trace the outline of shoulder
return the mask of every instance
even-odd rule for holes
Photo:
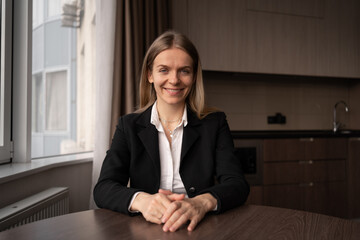
[[[124,115],[119,118],[118,126],[128,127],[132,127],[136,125],[141,125],[146,126],[149,124],[150,124],[151,111],[151,107],[150,107],[144,111],[140,112],[136,112]]]
[[[209,113],[205,116],[203,118],[199,119],[194,112],[190,111],[188,115],[188,120],[190,124],[190,125],[195,126],[199,125],[204,127],[208,129],[208,130],[215,129],[223,125],[223,124],[227,124],[226,117],[225,113],[221,111],[216,111]]]
[[[220,111],[215,111],[217,112],[212,112],[208,114],[203,118],[200,121],[204,123],[212,122],[211,123],[222,125],[221,124],[224,122],[226,122],[226,114],[224,112]]]

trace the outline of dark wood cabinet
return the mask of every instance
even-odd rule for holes
[[[194,1],[172,0],[172,22],[173,28],[186,34],[195,43],[202,58],[203,68],[207,70],[241,72],[321,76],[346,77],[356,78],[360,76],[358,43],[359,13],[360,5],[359,1],[351,1],[335,0],[328,4],[324,1],[294,1],[290,4],[281,4],[277,1],[231,0],[198,0]]]
[[[250,193],[247,200],[246,204],[250,204],[261,205],[263,204],[263,186],[251,186],[250,189]]]
[[[348,179],[348,204],[349,208],[348,213],[349,218],[360,218],[360,138],[349,138],[349,152],[348,165],[347,167],[348,171],[347,175]]]
[[[308,139],[264,139],[264,185],[263,196],[264,204],[273,206],[284,207],[315,212],[341,217],[347,217],[347,212],[346,204],[347,202],[347,193],[346,189],[347,177],[346,171],[347,157],[347,138],[310,138]]]

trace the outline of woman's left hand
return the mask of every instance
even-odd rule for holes
[[[205,194],[199,195],[193,198],[187,198],[180,201],[173,201],[167,209],[164,214],[161,220],[164,224],[163,229],[165,232],[169,231],[173,232],[175,231],[189,220],[191,220],[187,228],[188,232],[194,230],[198,223],[202,220],[206,213],[214,209],[217,205],[217,201],[211,194],[207,193]],[[170,191],[165,191],[164,194],[170,194]]]

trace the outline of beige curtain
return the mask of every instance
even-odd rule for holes
[[[115,37],[114,62],[113,90],[112,97],[112,108],[110,136],[112,137],[119,117],[125,114],[133,112],[136,108],[138,104],[138,90],[141,67],[143,58],[149,46],[156,37],[171,26],[170,21],[170,0],[118,0],[116,10]]]
[[[115,33],[116,7],[116,0],[96,0],[96,51],[96,63],[95,67],[96,77],[96,88],[95,112],[94,145],[94,151],[92,189],[95,185],[99,177],[101,167],[107,151],[109,148],[109,142],[110,134],[109,130],[111,126],[111,110],[113,74],[114,70],[114,55]],[[96,208],[92,195],[92,191],[91,190],[90,201],[90,208]]]

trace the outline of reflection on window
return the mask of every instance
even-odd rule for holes
[[[44,16],[44,4],[43,0],[33,0],[33,27],[35,27],[43,22]]]
[[[85,7],[82,0],[33,0],[33,9],[32,70],[32,125],[31,154],[33,158],[87,151],[93,150],[94,108],[88,106],[94,106],[95,92],[94,86],[95,78],[94,66],[95,58],[94,50],[95,41],[94,37],[95,29],[95,1],[87,1]],[[71,2],[71,7],[82,11],[81,24],[71,25],[64,24],[62,14],[63,4],[69,7]]]
[[[43,94],[44,92],[43,87],[43,83],[42,74],[34,74],[32,80],[32,131],[35,132],[41,132],[43,131],[44,105],[43,107],[44,101],[43,102],[44,97]]]
[[[46,131],[67,131],[67,117],[68,113],[67,102],[68,97],[67,96],[67,80],[66,71],[62,71],[58,72],[46,73],[46,101],[45,99],[46,107]]]
[[[50,17],[61,15],[61,0],[48,0],[47,3],[47,16]]]

